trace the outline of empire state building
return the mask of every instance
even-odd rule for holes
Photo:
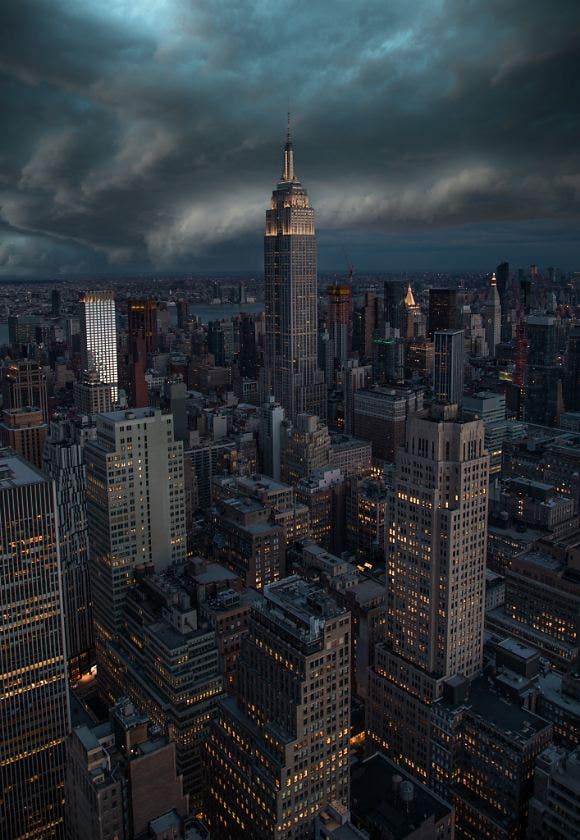
[[[325,387],[322,373],[317,367],[317,278],[314,215],[307,192],[296,176],[294,166],[294,152],[288,127],[281,178],[272,194],[271,207],[267,210],[264,246],[265,272],[265,305],[266,329],[264,382],[266,395],[271,393],[284,408],[288,419],[294,422],[298,414],[307,413],[325,416]]]

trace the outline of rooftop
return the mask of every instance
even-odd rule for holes
[[[284,629],[300,641],[308,643],[320,639],[326,620],[334,618],[346,612],[344,608],[338,606],[334,600],[322,590],[295,575],[264,587],[264,601],[256,605],[256,609],[274,619]]]
[[[418,830],[431,816],[436,823],[449,816],[453,811],[452,806],[417,781],[381,753],[376,753],[361,763],[353,765],[351,774],[352,816],[354,822],[364,827],[369,824],[384,832],[395,840],[402,840]]]
[[[48,481],[45,475],[20,456],[13,450],[9,448],[2,448],[0,451],[0,490],[9,489],[15,487],[19,487]]]

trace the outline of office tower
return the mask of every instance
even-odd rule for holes
[[[372,464],[372,447],[370,442],[340,433],[332,433],[331,438],[331,447],[329,465],[331,469],[340,469],[346,479],[363,477],[370,473]]]
[[[177,324],[178,328],[182,330],[186,329],[189,319],[189,305],[188,301],[184,299],[178,300],[176,305],[177,313]]]
[[[271,395],[268,401],[261,407],[260,412],[259,443],[263,472],[277,481],[280,481],[282,442],[282,426],[285,416],[284,410]]]
[[[348,339],[348,351],[350,354],[352,334],[352,288],[350,282],[337,282],[327,286],[328,302],[328,325],[340,324],[346,328]]]
[[[353,410],[354,432],[358,437],[371,442],[374,458],[393,461],[397,450],[404,440],[406,421],[413,414],[423,409],[423,389],[400,386],[392,388],[359,389],[355,394]]]
[[[461,403],[462,415],[468,420],[481,419],[485,425],[485,447],[490,456],[490,475],[496,475],[501,472],[502,462],[503,443],[508,433],[508,422],[506,418],[506,404],[505,395],[491,392],[480,391],[472,396],[463,397]]]
[[[131,398],[131,402],[134,407],[144,407],[148,405],[147,386],[145,376],[149,356],[157,350],[158,346],[157,323],[157,301],[153,299],[130,299],[127,306],[128,326],[127,337],[128,341],[129,387]]]
[[[48,429],[41,411],[35,408],[20,408],[3,411],[0,426],[0,439],[2,446],[11,448],[39,469],[42,469],[42,455]]]
[[[497,287],[496,274],[492,274],[491,284],[488,293],[488,298],[485,305],[484,319],[485,325],[485,335],[490,357],[495,357],[496,353],[496,349],[501,340],[501,305]]]
[[[3,368],[3,409],[21,409],[29,407],[33,407],[41,411],[45,422],[48,422],[48,404],[45,372],[37,362],[27,359],[8,361]]]
[[[540,754],[536,760],[534,779],[534,796],[530,801],[527,837],[531,840],[535,837],[553,838],[553,840],[569,840],[580,835],[580,813],[577,804],[580,799],[580,746],[569,752],[560,747],[550,746]]]
[[[378,328],[381,321],[381,302],[378,296],[368,292],[365,295],[362,311],[362,332],[359,350],[363,357],[368,360],[372,359],[373,341],[376,329]]]
[[[562,381],[564,373],[556,358],[558,351],[556,320],[554,316],[540,315],[529,315],[526,320],[527,356],[524,377],[524,421],[546,426],[559,425],[559,419],[563,409],[563,396]]]
[[[75,382],[73,387],[74,403],[76,409],[79,415],[84,415],[90,418],[98,414],[112,411],[112,390],[111,386],[100,382],[99,375],[96,370],[82,372],[80,382]]]
[[[458,330],[460,327],[460,318],[459,295],[457,289],[441,288],[434,288],[429,290],[428,336],[432,341],[436,332],[447,330]]]
[[[565,383],[565,392],[564,397],[565,407],[567,412],[580,412],[580,324],[575,324],[572,328],[569,335],[566,348]]]
[[[306,191],[295,174],[293,148],[288,128],[282,176],[272,195],[271,207],[266,213],[266,228],[264,244],[266,333],[264,362],[265,388],[264,399],[271,393],[283,407],[289,420],[294,421],[298,414],[306,412],[324,416],[326,395],[323,377],[318,368],[317,353],[317,278],[314,215]]]
[[[243,496],[224,499],[212,509],[213,531],[213,556],[240,576],[246,586],[260,590],[265,586],[284,577],[285,571],[285,544],[282,528],[271,521],[271,510],[256,499]]]
[[[258,840],[284,840],[311,836],[316,815],[333,800],[348,806],[349,796],[350,670],[350,614],[330,597],[298,577],[290,577],[266,588],[263,600],[251,608],[248,636],[243,640],[238,669],[238,696],[219,701],[217,718],[212,721],[206,751],[210,783],[208,812],[212,839],[219,840],[248,835]]]
[[[101,291],[84,292],[80,299],[81,343],[81,362],[83,370],[87,371],[96,370],[101,382],[111,387],[112,399],[115,404],[118,396],[118,371],[117,348],[116,311],[113,292]]]
[[[172,417],[152,408],[108,413],[96,416],[97,438],[85,443],[85,453],[90,556],[90,582],[92,592],[96,650],[99,680],[103,691],[108,691],[107,643],[114,639],[119,631],[126,591],[132,584],[135,566],[151,563],[157,571],[185,558],[186,548],[185,499],[182,442],[174,440]]]
[[[295,485],[300,478],[308,476],[311,471],[329,465],[331,441],[327,426],[315,415],[299,414],[294,427],[286,425],[282,456],[282,479],[285,483]]]
[[[336,367],[342,367],[351,355],[352,351],[352,320],[353,316],[352,289],[350,283],[337,282],[327,287],[328,303],[328,313],[327,322],[331,347],[331,354],[333,362]]]
[[[69,677],[77,678],[88,671],[93,661],[93,625],[88,563],[88,532],[86,502],[86,481],[83,454],[84,445],[95,433],[95,427],[72,421],[62,420],[51,422],[43,454],[43,472],[55,482],[60,543],[64,622]]]
[[[59,290],[55,288],[51,293],[51,314],[56,317],[60,316],[61,312],[61,294]]]
[[[384,325],[384,327],[376,329],[372,344],[372,362],[373,378],[376,383],[380,385],[404,382],[404,373],[406,344],[405,339],[399,337],[399,331]]]
[[[434,358],[434,347],[433,342],[425,338],[415,338],[410,340],[407,345],[406,370],[406,375],[410,377],[418,377],[424,380],[429,379],[432,374]]]
[[[384,321],[386,326],[398,330],[401,337],[406,337],[406,307],[405,303],[407,294],[407,283],[404,281],[391,280],[384,283]]]
[[[307,476],[300,479],[295,488],[297,501],[306,506],[309,511],[309,534],[315,542],[329,551],[339,553],[344,549],[345,513],[344,509],[345,495],[345,479],[341,469],[327,467],[312,471]]]
[[[224,367],[226,364],[226,347],[225,334],[222,328],[222,322],[218,320],[208,322],[207,341],[208,352],[214,357],[214,364],[219,367]]]
[[[460,403],[463,393],[464,367],[464,332],[460,330],[445,330],[434,333],[434,356],[433,379],[433,391],[435,400],[439,402]]]
[[[122,629],[117,639],[109,644],[110,667],[116,695],[126,694],[140,707],[146,709],[153,722],[175,742],[177,770],[183,777],[185,790],[189,795],[193,809],[198,810],[202,804],[205,784],[202,765],[201,747],[218,697],[223,693],[223,683],[214,629],[198,624],[197,611],[191,603],[189,579],[184,577],[183,567],[173,567],[170,572],[155,574],[149,565],[136,570],[135,583],[128,592],[122,616]]]
[[[0,591],[2,610],[0,616],[0,727],[2,746],[0,757],[0,836],[7,838],[37,837],[62,838],[64,786],[64,743],[69,721],[58,533],[54,484],[11,450],[5,449],[0,452],[0,541],[2,560]]]
[[[152,836],[149,832],[151,821],[174,810],[181,818],[188,814],[188,797],[183,795],[181,777],[176,774],[175,745],[160,733],[159,729],[125,697],[109,710],[109,722],[92,726],[84,725],[73,728],[66,741],[66,780],[65,821],[68,840],[107,840],[112,837],[118,840]],[[176,837],[167,833],[165,837]]]
[[[532,780],[536,757],[551,743],[552,727],[547,721],[514,703],[509,703],[482,677],[469,686],[457,676],[447,681],[443,698],[433,706],[430,734],[432,743],[432,773],[429,784],[455,806],[457,837],[461,840],[478,840],[483,837],[498,840],[513,840],[524,837],[529,800],[532,794]]]
[[[342,370],[341,374],[343,387],[343,427],[346,434],[353,434],[354,430],[354,405],[355,393],[365,386],[367,380],[371,372],[370,366],[361,366],[358,360],[350,359]]]
[[[496,276],[497,289],[500,300],[501,310],[501,342],[509,342],[512,338],[511,307],[510,268],[508,262],[502,262],[497,267],[495,272]]]
[[[240,375],[253,380],[258,377],[259,364],[257,343],[256,336],[256,322],[253,316],[246,313],[242,313],[239,319],[239,345],[238,364]]]
[[[368,564],[371,568],[384,562],[386,548],[385,537],[385,526],[388,496],[386,482],[381,478],[365,478],[349,483],[345,502],[346,518],[346,535],[349,549],[354,552],[359,563]]]
[[[489,455],[484,448],[484,424],[480,421],[459,422],[456,418],[456,406],[433,406],[431,417],[412,417],[408,420],[404,447],[398,450],[393,484],[389,496],[387,555],[387,584],[389,608],[386,643],[377,647],[375,666],[371,669],[367,726],[373,736],[399,762],[426,781],[431,767],[429,732],[432,705],[442,696],[444,679],[459,674],[471,680],[482,667]]]

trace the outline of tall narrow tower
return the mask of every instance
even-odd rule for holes
[[[81,358],[83,370],[88,371],[96,370],[99,375],[100,382],[110,386],[113,402],[117,402],[118,392],[118,373],[117,350],[116,315],[115,300],[112,292],[104,291],[86,291],[80,298],[81,332]]]
[[[502,313],[500,297],[498,291],[495,271],[492,276],[488,297],[485,307],[485,325],[486,339],[489,350],[490,356],[495,357],[497,346],[501,340],[501,333]]]
[[[307,193],[294,172],[294,154],[288,122],[287,140],[285,145],[282,176],[272,194],[271,207],[267,212],[264,250],[265,268],[265,302],[266,328],[264,384],[264,398],[271,393],[284,408],[288,419],[294,421],[298,414],[307,413],[325,417],[325,389],[323,376],[317,365],[317,279],[314,216]]]

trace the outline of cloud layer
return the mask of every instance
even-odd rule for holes
[[[480,267],[498,257],[573,265],[579,244],[580,192],[580,8],[576,0],[389,0],[316,2],[268,0],[7,0],[0,35],[0,105],[4,119],[0,144],[0,276],[59,274],[96,271],[259,269],[263,213],[280,168],[280,151],[288,102],[293,112],[297,166],[317,209],[322,268],[342,264],[342,243],[350,241],[360,268],[446,267]]]

